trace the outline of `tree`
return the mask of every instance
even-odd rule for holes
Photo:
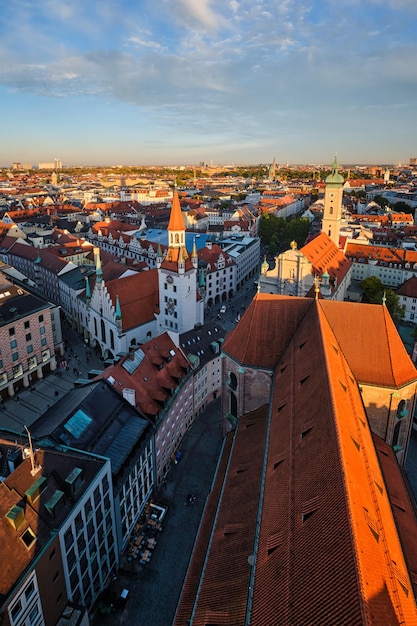
[[[373,304],[382,304],[385,297],[385,304],[393,319],[396,322],[400,321],[404,316],[405,312],[405,307],[400,304],[400,300],[393,290],[385,287],[381,280],[374,276],[372,276],[365,279],[361,282],[361,287],[363,291],[362,301]]]
[[[300,248],[303,245],[307,237],[309,229],[309,222],[307,218],[285,220],[272,214],[263,214],[260,219],[258,232],[263,246],[268,246],[270,254],[274,255],[279,252],[288,248],[291,241],[295,240]]]
[[[374,197],[374,201],[383,209],[389,206],[389,202],[386,197],[385,197],[381,195],[377,195]]]
[[[393,205],[393,211],[401,213],[414,214],[415,210],[415,209],[411,207],[406,202],[402,201],[399,201],[394,204]]]

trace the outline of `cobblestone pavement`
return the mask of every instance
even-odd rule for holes
[[[209,493],[217,465],[222,443],[220,399],[217,399],[200,415],[185,436],[183,442],[183,456],[179,463],[173,466],[167,477],[166,485],[155,496],[154,500],[169,507],[163,522],[163,530],[157,535],[157,544],[149,563],[139,567],[137,575],[120,574],[116,585],[121,589],[126,587],[129,591],[129,599],[124,609],[96,617],[94,626],[168,626],[172,623],[207,497]],[[186,504],[188,493],[196,496],[195,503]]]

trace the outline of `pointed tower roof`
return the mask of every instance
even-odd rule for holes
[[[344,183],[344,179],[342,175],[340,173],[339,175],[337,157],[336,155],[334,161],[332,165],[332,170],[331,174],[328,175],[325,180],[326,184],[337,184],[339,185]]]
[[[176,231],[185,230],[185,226],[183,218],[179,198],[176,189],[174,192],[169,223],[168,226],[168,231]]]
[[[119,296],[117,294],[116,299],[116,305],[115,310],[116,320],[121,320],[122,315],[121,308],[119,300]]]

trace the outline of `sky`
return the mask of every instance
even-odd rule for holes
[[[399,164],[417,156],[417,0],[35,0],[3,0],[0,15],[0,166],[10,166],[14,162],[38,164],[59,158],[64,165],[164,165],[233,164],[286,163],[331,163],[336,152],[341,164]]]

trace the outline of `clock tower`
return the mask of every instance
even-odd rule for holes
[[[339,247],[339,237],[342,214],[342,203],[344,179],[342,175],[338,173],[338,164],[336,156],[332,166],[332,172],[326,179],[323,220],[322,221],[322,232],[324,232],[330,237],[337,247]]]
[[[192,329],[198,323],[204,323],[204,300],[199,297],[197,285],[198,258],[195,243],[190,257],[185,244],[185,227],[177,191],[174,193],[168,229],[168,249],[164,259],[159,245],[157,253],[157,263],[159,282],[159,299],[158,334],[167,331],[180,334]]]

